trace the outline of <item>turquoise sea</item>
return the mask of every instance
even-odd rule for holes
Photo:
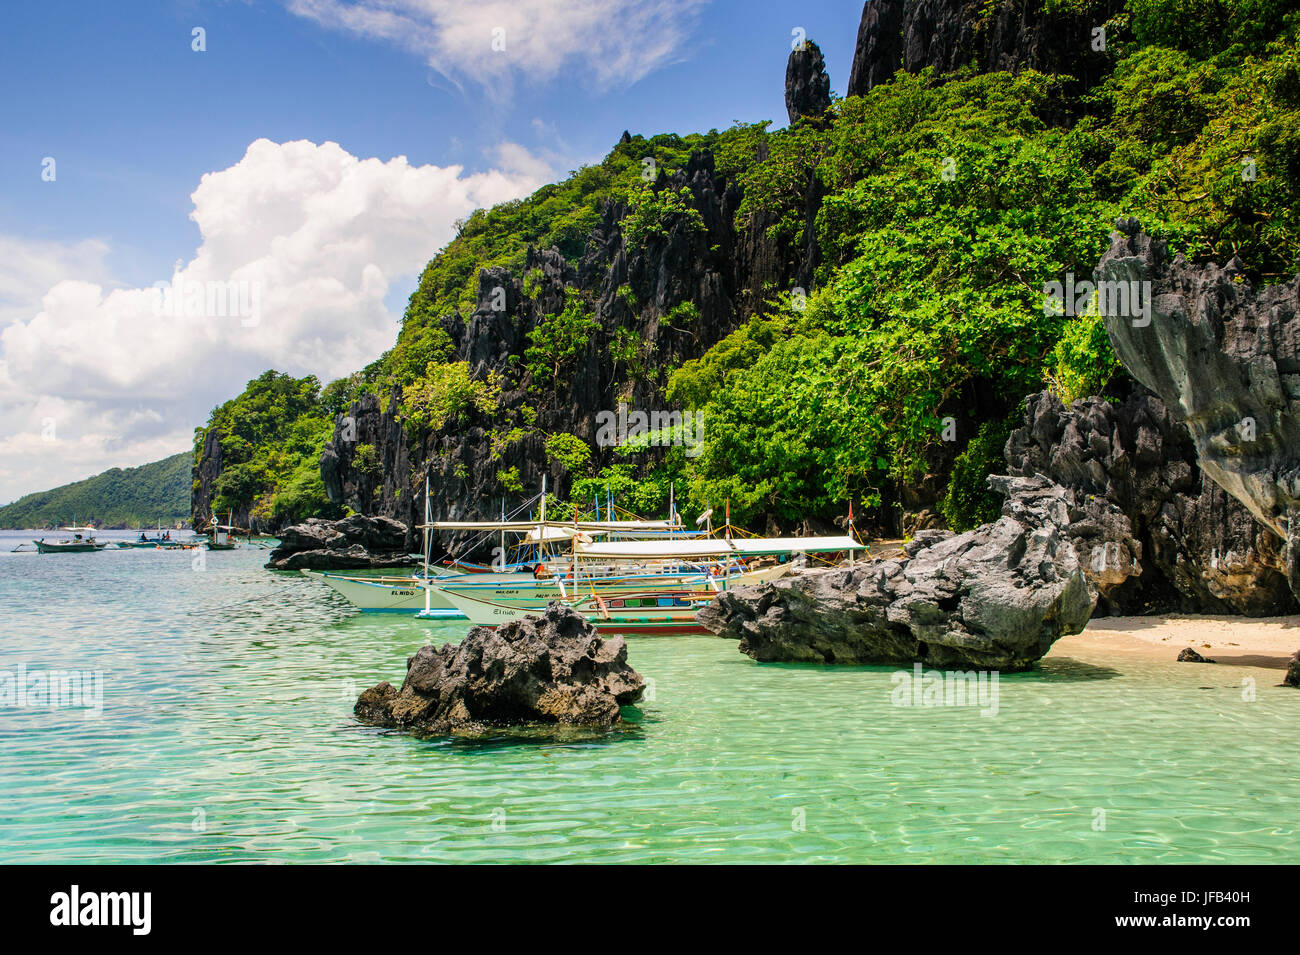
[[[0,672],[101,671],[103,712],[29,705],[0,707],[0,863],[506,861],[545,862],[1284,862],[1296,858],[1300,777],[1296,690],[1277,687],[1277,672],[1160,663],[1096,665],[1050,655],[1036,672],[1000,678],[998,715],[982,717],[975,707],[904,708],[891,705],[891,669],[756,665],[725,640],[708,637],[632,638],[629,661],[654,684],[654,698],[628,710],[624,729],[552,739],[425,740],[359,725],[350,714],[357,692],[383,679],[400,684],[405,658],[425,642],[458,641],[467,625],[360,614],[326,588],[299,575],[266,572],[261,549],[207,554],[197,569],[194,552],[121,551],[51,556],[8,552],[31,534],[0,534]],[[1242,674],[1259,678],[1254,701],[1243,700]]]

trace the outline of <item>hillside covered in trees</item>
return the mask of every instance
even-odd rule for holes
[[[473,213],[422,273],[394,347],[370,366],[323,389],[268,374],[218,411],[196,441],[196,503],[284,518],[349,508],[415,520],[426,475],[440,514],[488,515],[550,478],[558,514],[609,491],[640,513],[664,513],[670,482],[688,509],[731,504],[732,519],[759,529],[830,526],[853,504],[867,531],[900,532],[935,523],[962,530],[997,513],[985,483],[1027,395],[1048,387],[1066,402],[1092,394],[1119,395],[1132,385],[1113,357],[1093,301],[1062,314],[1045,301],[1045,284],[1090,277],[1117,217],[1132,216],[1190,259],[1241,257],[1252,281],[1278,281],[1300,265],[1300,11],[1284,0],[997,0],[984,4],[937,3],[950,17],[900,50],[917,5],[886,0],[865,11],[847,97],[830,97],[817,45],[793,52],[786,70],[789,127],[762,122],[689,135],[624,136],[604,160],[520,200]],[[705,423],[699,445],[668,430],[600,443],[597,420],[619,408],[689,412]]]
[[[162,460],[127,469],[114,468],[87,479],[45,491],[29,494],[0,509],[0,527],[8,529],[47,528],[76,521],[83,524],[92,521],[107,527],[154,527],[160,522],[166,528],[189,518],[191,453],[182,452]]]
[[[323,393],[314,375],[298,379],[271,369],[249,383],[243,393],[214,409],[206,425],[195,429],[191,509],[195,527],[203,527],[215,514],[223,517],[233,511],[236,526],[266,529],[311,516],[336,516],[338,511],[325,496],[319,466],[322,448],[332,433],[334,416],[339,409],[337,386]]]

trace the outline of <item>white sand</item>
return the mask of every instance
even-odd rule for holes
[[[1187,647],[1222,664],[1285,669],[1290,656],[1300,647],[1300,616],[1257,618],[1192,615],[1170,615],[1166,616],[1094,618],[1083,633],[1059,639],[1048,655],[1097,658],[1107,656],[1175,661],[1180,651]]]

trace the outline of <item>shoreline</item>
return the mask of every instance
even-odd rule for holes
[[[1285,670],[1292,654],[1300,648],[1300,615],[1257,618],[1211,615],[1164,614],[1149,616],[1104,617],[1092,619],[1083,632],[1058,639],[1045,656],[1081,656],[1168,662],[1176,662],[1180,651],[1188,647],[1219,664]]]

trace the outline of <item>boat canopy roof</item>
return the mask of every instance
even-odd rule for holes
[[[74,533],[86,533],[84,532],[94,533],[97,529],[92,526],[64,526],[61,530]]]
[[[679,526],[663,520],[653,521],[530,521],[435,521],[419,527],[427,527],[433,530],[454,531],[502,531],[524,533],[537,532],[540,528],[553,529],[570,532],[566,536],[572,536],[579,532],[601,532],[651,530],[665,530]]]
[[[541,541],[566,541],[576,537],[581,541],[591,541],[588,537],[580,531],[570,526],[557,527],[551,526],[536,526],[526,533],[526,540],[535,543]]]
[[[820,536],[822,537],[751,538],[596,542],[579,548],[579,557],[614,560],[625,559],[697,558],[704,559],[732,556],[780,555],[785,554],[866,550],[865,546],[847,536]]]

